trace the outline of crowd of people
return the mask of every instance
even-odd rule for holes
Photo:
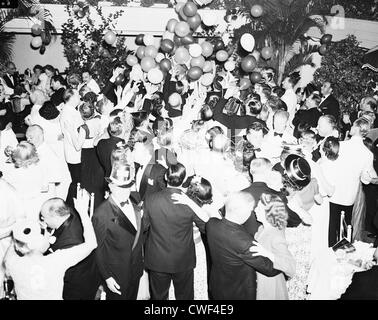
[[[298,300],[307,298],[310,266],[319,254],[348,235],[340,232],[340,214],[345,213],[345,225],[352,225],[352,240],[363,240],[368,237],[378,246],[378,132],[377,97],[364,97],[355,113],[344,112],[333,94],[333,83],[325,82],[319,89],[313,84],[298,88],[299,73],[288,74],[280,87],[275,82],[275,69],[261,69],[263,80],[245,89],[230,72],[218,69],[212,85],[205,87],[198,81],[188,81],[184,65],[175,64],[160,84],[152,84],[147,79],[136,81],[130,78],[130,68],[121,64],[113,70],[106,85],[101,88],[92,76],[93,70],[85,70],[80,74],[62,74],[51,65],[37,66],[20,76],[13,62],[8,62],[0,80],[0,236],[0,280],[8,285],[0,293],[3,298],[12,291],[17,299],[115,300],[120,299],[167,300],[172,281],[175,299],[194,300],[194,270],[197,261],[193,230],[198,228],[205,251],[208,299]],[[344,297],[376,296],[377,266],[369,265],[369,280],[362,291],[351,287],[359,282],[355,278]]]

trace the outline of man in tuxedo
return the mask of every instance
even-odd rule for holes
[[[339,103],[336,98],[332,95],[333,91],[332,85],[330,82],[326,82],[322,85],[321,89],[321,93],[323,97],[320,103],[319,108],[323,114],[324,115],[331,115],[335,117],[336,121],[338,121],[340,114],[340,108]]]
[[[155,162],[155,159],[153,158],[154,152],[152,143],[141,142],[137,142],[134,146],[133,152],[136,169],[136,190],[138,193],[141,201],[143,201],[150,195],[156,192],[158,192],[166,188],[166,182],[164,178],[166,172],[166,168],[160,164]]]
[[[167,182],[167,188],[159,192],[149,195],[144,202],[144,212],[145,224],[148,231],[145,247],[145,267],[149,270],[151,297],[154,300],[167,300],[171,281],[173,280],[176,300],[193,300],[194,296],[194,268],[196,264],[195,246],[193,238],[193,222],[197,225],[201,232],[205,232],[205,222],[198,217],[189,207],[179,204],[173,204],[172,195],[182,193],[181,187],[186,175],[185,167],[182,164],[178,163],[168,167],[166,175]]]
[[[66,249],[84,242],[83,233],[83,229],[79,215],[73,210],[60,198],[53,198],[46,201],[42,206],[40,216],[41,221],[46,224],[49,228],[54,229],[53,237],[57,240],[52,244],[46,254],[48,254],[57,250]],[[74,266],[67,270],[64,279],[63,300],[94,300],[99,284],[99,278],[95,260],[94,251],[89,256]]]
[[[102,166],[104,170],[105,176],[106,177],[110,176],[111,170],[112,169],[111,158],[112,151],[117,148],[117,145],[125,143],[121,137],[123,137],[124,131],[124,126],[120,117],[116,115],[110,122],[107,129],[109,135],[109,139],[103,139],[98,142],[96,149],[99,161]]]
[[[226,216],[221,220],[217,218],[211,218],[206,225],[206,231],[212,262],[212,267],[210,273],[210,288],[214,299],[219,300],[256,300],[256,271],[268,276],[274,276],[280,273],[279,268],[280,261],[275,262],[274,255],[259,245],[251,248],[252,244],[256,244],[254,237],[242,226],[251,214],[250,208],[255,206],[255,202],[253,198],[250,194],[244,192],[241,192],[230,195],[226,202]],[[251,251],[257,252],[253,255]]]
[[[6,65],[6,73],[3,77],[4,82],[7,87],[7,93],[12,94],[14,94],[14,91],[18,85],[17,73],[17,69],[14,63],[12,62],[8,62]]]
[[[292,210],[288,206],[288,199],[282,194],[280,192],[270,188],[268,185],[272,176],[272,164],[268,159],[264,158],[256,158],[251,161],[250,168],[250,172],[253,178],[253,183],[247,188],[242,191],[249,194],[255,199],[254,205],[258,205],[257,204],[260,198],[263,193],[270,194],[278,195],[283,201],[288,212],[288,227],[294,227],[298,226],[301,222],[300,217]],[[252,213],[245,222],[244,226],[251,235],[255,235],[258,229],[261,224],[257,220],[255,215],[253,211],[255,208],[253,205],[251,208]]]
[[[50,101],[53,102],[56,107],[65,102],[63,98],[65,90],[65,82],[64,78],[60,75],[56,75],[52,77],[51,82],[51,86],[54,92],[50,97]]]
[[[135,182],[133,165],[128,165],[124,160],[120,160],[113,163],[111,175],[107,180],[109,182],[110,196],[95,211],[92,220],[97,240],[98,246],[95,252],[97,264],[105,290],[107,300],[136,300],[138,292],[139,284],[140,279],[143,273],[143,226],[141,218],[141,211],[139,207],[131,202],[129,198],[131,189]]]

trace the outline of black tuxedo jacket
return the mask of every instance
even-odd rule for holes
[[[206,231],[208,244],[212,261],[212,265],[210,273],[210,288],[213,298],[217,300],[256,300],[256,271],[268,276],[275,276],[281,272],[274,269],[272,261],[267,258],[259,256],[254,258],[249,250],[255,238],[242,226],[232,222],[224,218],[220,220],[216,218],[211,218],[206,225]]]
[[[313,128],[316,128],[319,119],[322,114],[317,108],[312,108],[308,110],[298,110],[296,113],[294,118],[292,122],[293,124],[296,128],[298,127],[300,123],[309,125]]]
[[[170,197],[176,193],[181,193],[180,189],[168,188],[159,192],[151,194],[144,202],[144,215],[147,231],[145,250],[145,264],[146,268],[157,272],[172,273],[177,273],[194,269],[196,263],[195,246],[193,238],[193,222],[198,226],[201,232],[205,232],[205,222],[198,218],[192,210],[188,206],[179,204],[174,204]]]
[[[50,101],[54,103],[55,106],[57,106],[64,102],[63,98],[65,90],[66,89],[62,87],[53,93],[50,98]]]
[[[139,194],[143,202],[147,197],[154,193],[158,192],[166,188],[166,183],[165,178],[166,168],[159,164],[155,163],[148,163],[144,169],[143,175],[140,183],[139,190]],[[138,169],[141,170],[143,169]]]
[[[14,88],[18,85],[17,80],[17,76],[15,75],[13,75],[13,83],[9,75],[7,74],[3,76],[3,80],[4,80],[7,86],[8,87],[12,89],[16,89]]]
[[[322,111],[323,115],[333,115],[337,121],[339,120],[340,112],[340,108],[339,103],[336,98],[332,95],[330,95],[320,104],[319,109]]]
[[[367,271],[361,272],[355,272],[352,279],[352,282],[345,292],[341,297],[340,300],[378,300],[378,266],[374,266],[373,268]]]
[[[103,168],[104,169],[105,177],[109,177],[110,175],[112,166],[111,165],[111,155],[112,151],[116,148],[117,143],[125,141],[123,139],[116,137],[112,137],[111,135],[111,137],[107,139],[103,139],[99,141],[96,148],[99,161]]]
[[[252,210],[251,216],[249,218],[244,224],[245,227],[251,235],[255,235],[260,225],[261,225],[256,219],[255,213],[253,212],[259,201],[262,194],[264,193],[276,195],[280,197],[284,203],[288,214],[288,222],[287,227],[294,227],[298,226],[301,222],[301,220],[299,216],[286,205],[288,201],[286,197],[280,193],[268,187],[266,183],[262,182],[253,182],[251,186],[243,190],[243,192],[246,192],[252,195],[255,201],[255,206]]]
[[[89,256],[74,266],[68,269],[65,274],[64,280],[63,299],[66,300],[94,300],[99,284],[99,276],[95,261],[94,250]],[[56,238],[56,242],[49,247],[53,251],[60,249],[66,249],[82,243],[84,242],[83,233],[83,229],[80,218],[75,211],[53,234]]]
[[[121,299],[136,299],[136,297],[131,297],[128,288],[133,287],[139,283],[139,280],[143,273],[143,254],[142,249],[144,228],[141,219],[137,219],[139,230],[136,230],[134,226],[122,211],[110,197],[106,200],[95,210],[92,221],[96,235],[98,246],[95,250],[96,261],[101,277],[104,281],[110,277],[114,278],[116,282],[120,285],[122,294]],[[140,209],[137,205],[134,208],[140,218]]]

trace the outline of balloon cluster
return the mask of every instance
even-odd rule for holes
[[[75,14],[77,18],[83,18],[88,12],[89,14],[89,4],[82,0],[80,0],[74,4],[72,9]]]
[[[232,71],[235,67],[234,61],[228,61],[229,55],[222,40],[217,40],[213,43],[206,41],[201,43],[194,37],[194,33],[202,24],[211,25],[215,22],[210,19],[204,21],[198,12],[198,7],[196,3],[192,1],[186,2],[178,2],[175,7],[175,10],[178,15],[178,19],[171,18],[167,23],[166,28],[159,46],[153,35],[147,34],[140,34],[136,37],[135,42],[138,46],[135,55],[129,55],[125,62],[133,69],[130,76],[134,79],[143,77],[143,74],[147,75],[147,79],[154,84],[161,83],[167,73],[171,70],[174,64],[185,75],[189,81],[198,81],[205,86],[210,86],[214,80],[212,59],[224,64],[226,70]]]
[[[49,45],[51,41],[51,34],[47,29],[43,29],[41,25],[37,23],[35,23],[31,28],[31,32],[33,37],[30,44],[33,49],[39,49],[40,53],[44,54],[47,45]]]
[[[320,41],[321,45],[318,50],[320,55],[322,55],[326,54],[328,47],[332,40],[332,35],[330,34],[324,34],[321,39]]]

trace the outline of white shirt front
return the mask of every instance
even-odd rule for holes
[[[365,184],[370,184],[371,178],[378,177],[373,166],[373,155],[364,144],[362,138],[358,137],[353,137],[349,140],[340,142],[339,158],[334,162],[338,165],[335,166],[336,173],[339,180],[334,184],[336,185],[335,192],[331,198],[330,202],[347,206],[353,205],[355,201],[357,194],[360,181]],[[329,181],[333,184],[333,181]]]
[[[61,127],[62,132],[64,136],[63,143],[64,141],[64,150],[66,162],[70,164],[77,164],[81,162],[81,150],[77,151],[74,146],[69,133],[65,128],[70,124],[77,128],[83,124],[83,121],[79,112],[72,106],[68,105],[64,105],[63,109],[62,109],[60,121]]]
[[[123,206],[121,206],[119,201],[112,195],[111,196],[113,200],[121,210],[130,222],[132,223],[136,230],[138,231],[136,218],[133,206],[130,200],[128,200],[128,203]]]

